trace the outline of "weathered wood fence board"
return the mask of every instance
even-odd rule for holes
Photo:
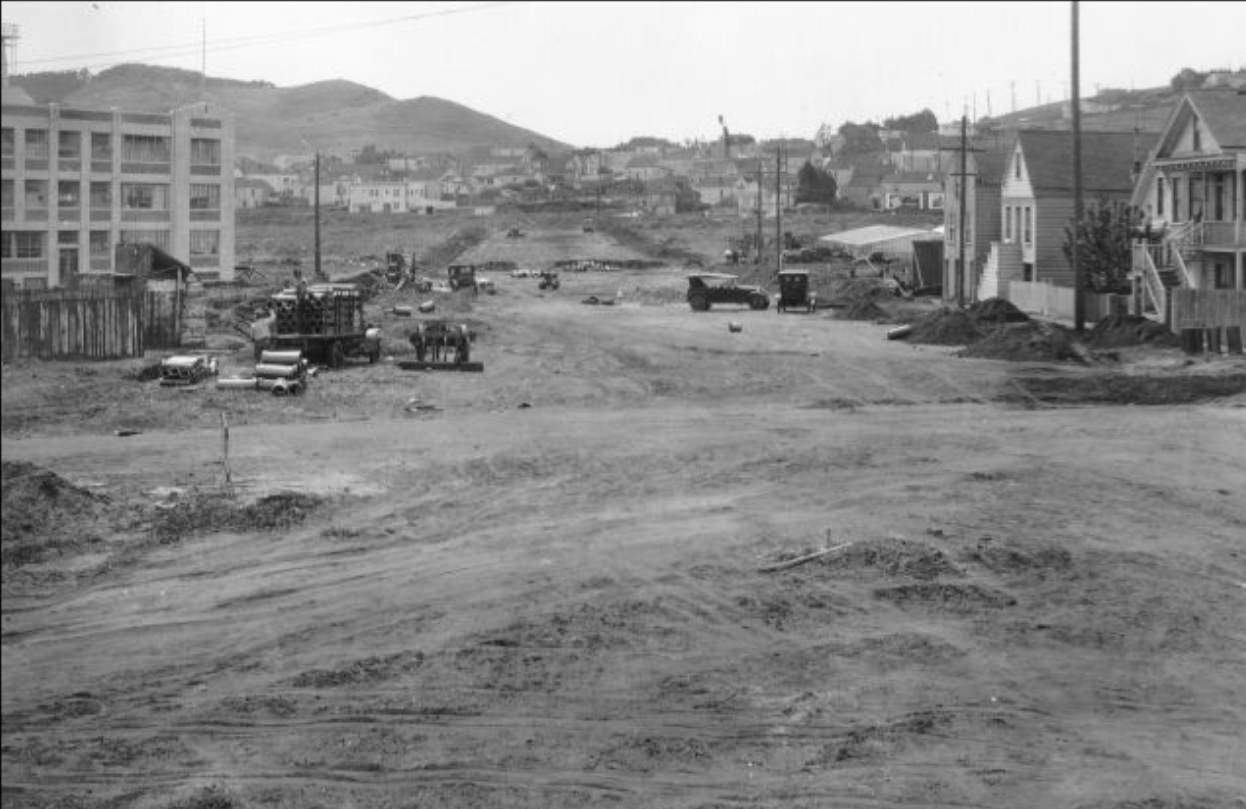
[[[1246,329],[1246,290],[1204,289],[1187,289],[1175,288],[1169,291],[1171,312],[1170,329],[1179,334],[1185,328],[1224,328],[1236,326]]]
[[[2,301],[3,321],[0,325],[0,355],[5,361],[28,357],[47,359],[71,358],[108,359],[141,356],[145,350],[144,331],[144,295],[142,291],[120,290],[57,290],[19,290],[4,292]]]

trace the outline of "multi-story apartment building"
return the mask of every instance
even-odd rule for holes
[[[20,101],[0,107],[3,239],[0,254],[0,277],[27,288],[68,286],[78,274],[114,272],[116,244],[150,242],[189,265],[197,274],[233,280],[235,250],[234,125],[230,117],[211,105],[199,102],[164,114],[74,108],[26,103]]]

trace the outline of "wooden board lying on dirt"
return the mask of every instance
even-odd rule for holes
[[[471,372],[483,372],[483,362],[469,362],[461,363],[421,361],[403,361],[397,363],[398,367],[404,370],[441,370]]]

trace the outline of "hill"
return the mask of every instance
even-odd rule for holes
[[[1082,127],[1089,131],[1130,131],[1136,127],[1143,133],[1159,133],[1182,94],[1166,86],[1142,90],[1126,90],[1112,89],[1104,90],[1093,97],[1083,98]],[[1056,102],[1033,107],[986,119],[991,125],[1005,129],[1071,129],[1072,125],[1065,102]]]
[[[205,99],[235,114],[238,155],[268,161],[278,154],[308,152],[307,142],[325,152],[345,154],[371,144],[380,150],[394,150],[408,154],[463,153],[479,147],[524,147],[531,143],[548,152],[570,151],[572,147],[533,131],[518,127],[448,100],[426,96],[400,101],[372,88],[345,80],[326,81],[282,89],[264,81],[248,82],[208,77],[205,82],[197,72],[127,63],[92,75],[86,72],[41,73],[10,76],[11,83],[26,90],[36,102],[91,108],[115,106],[134,111],[162,112]]]

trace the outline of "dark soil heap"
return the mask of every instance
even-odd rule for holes
[[[86,531],[107,506],[108,500],[72,484],[51,471],[30,463],[4,461],[0,470],[0,528],[2,562],[4,566],[21,565],[41,560],[49,551],[79,544],[87,539]]]
[[[1096,348],[1111,348],[1144,345],[1160,347],[1178,347],[1180,343],[1178,337],[1162,324],[1141,316],[1133,315],[1113,315],[1099,321],[1089,333],[1086,339],[1087,344]]]
[[[1068,328],[1044,322],[1028,321],[1016,323],[1006,323],[993,327],[979,340],[969,345],[959,352],[957,356],[1025,361],[1055,361],[1080,359],[1073,348],[1073,334]]]
[[[967,312],[952,308],[943,308],[927,315],[915,323],[908,337],[909,342],[943,345],[968,345],[979,339],[982,335],[974,320]]]
[[[1002,298],[994,297],[973,303],[968,308],[968,313],[973,320],[980,324],[1014,322],[1026,322],[1030,320],[1029,316],[1016,307],[1012,302]]]

